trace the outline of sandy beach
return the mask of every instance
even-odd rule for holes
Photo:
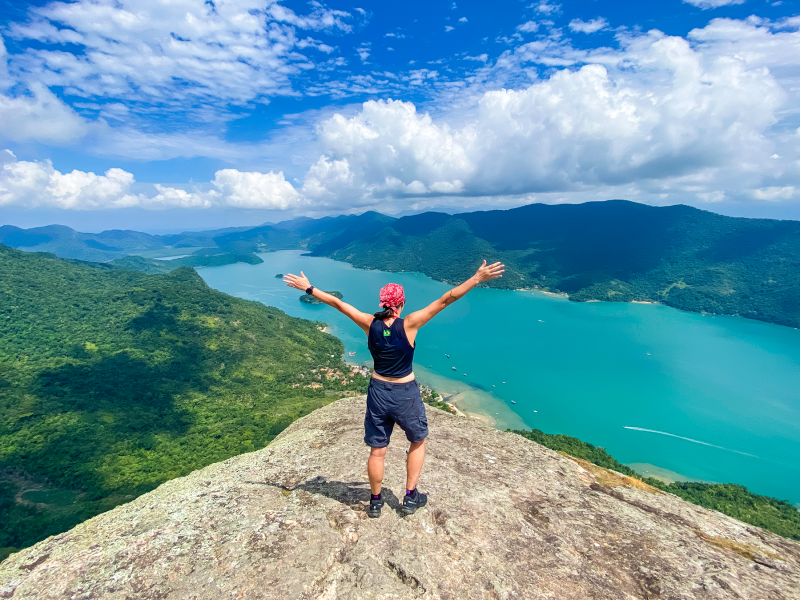
[[[442,401],[454,406],[458,412],[469,418],[476,419],[490,426],[501,430],[510,429],[529,429],[529,427],[518,414],[513,411],[502,401],[487,393],[460,382],[455,382],[451,385],[445,380],[430,381],[431,377],[421,373],[419,378],[427,380],[425,385],[431,385],[442,397]]]
[[[668,484],[678,482],[696,481],[676,472],[661,468],[655,465],[648,463],[630,463],[626,465],[640,474],[646,477],[651,477]]]

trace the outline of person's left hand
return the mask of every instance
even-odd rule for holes
[[[311,285],[308,279],[301,270],[299,277],[290,273],[283,276],[283,280],[288,286],[304,291],[308,289]]]

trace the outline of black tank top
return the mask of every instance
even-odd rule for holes
[[[408,341],[404,328],[403,318],[396,318],[388,328],[382,320],[373,319],[368,336],[368,346],[373,359],[375,372],[381,376],[397,378],[406,376],[412,373],[412,367],[414,352],[414,348]]]

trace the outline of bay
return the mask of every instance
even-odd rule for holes
[[[623,463],[636,463],[637,468],[694,480],[742,484],[754,492],[800,503],[800,330],[739,318],[690,314],[661,305],[622,303],[578,303],[533,292],[477,289],[436,317],[419,333],[414,366],[418,379],[443,393],[452,394],[460,409],[481,415],[499,428],[537,428],[549,433],[563,433],[603,447]],[[378,290],[389,281],[405,286],[408,312],[422,308],[452,287],[417,273],[390,273],[358,270],[345,263],[288,251],[259,254],[265,262],[258,265],[238,264],[197,269],[209,285],[224,292],[280,308],[291,315],[326,322],[353,355],[348,361],[370,364],[364,333],[344,316],[327,306],[302,304],[299,291],[287,288],[275,274],[304,271],[317,288],[343,292],[344,300],[366,312],[377,311]]]

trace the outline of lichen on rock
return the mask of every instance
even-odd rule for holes
[[[227,460],[169,482],[150,493],[11,556],[0,565],[0,598],[286,598],[369,599],[374,598],[489,599],[533,598],[572,599],[800,598],[800,544],[666,494],[630,485],[623,476],[593,469],[523,438],[430,408],[428,455],[420,486],[430,497],[428,507],[405,519],[398,512],[404,486],[406,444],[399,429],[387,454],[384,494],[387,501],[381,519],[368,519],[364,511],[369,498],[363,430],[364,396],[340,400],[293,423],[268,448]]]

